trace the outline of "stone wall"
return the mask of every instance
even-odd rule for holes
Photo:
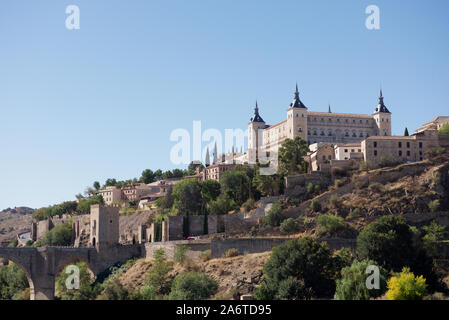
[[[166,233],[164,234],[164,226],[163,228],[163,241],[174,240],[182,240],[183,238],[183,225],[184,217],[182,216],[168,216],[168,219],[165,224],[166,224]],[[164,235],[168,235],[165,237]]]
[[[163,242],[147,243],[145,244],[144,255],[145,258],[152,258],[156,250],[163,249],[165,253],[166,258],[170,259],[174,259],[179,244],[184,244],[190,249],[186,252],[186,256],[192,259],[199,259],[201,253],[207,250],[210,250],[211,244],[210,240],[182,240],[180,241],[171,241]]]
[[[268,251],[288,240],[292,240],[292,238],[230,238],[226,239],[211,239],[211,257],[216,258],[223,257],[227,250],[231,249],[235,249],[239,250],[240,254],[250,253],[259,253]],[[336,238],[334,239],[319,239],[317,240],[327,242],[329,246],[332,250],[338,250],[344,247],[351,248],[355,248],[356,243],[356,239],[340,239]]]

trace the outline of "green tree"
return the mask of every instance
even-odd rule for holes
[[[206,203],[210,203],[212,201],[216,200],[220,193],[221,188],[220,183],[214,180],[205,180],[200,183],[200,186],[202,198]]]
[[[273,227],[279,226],[284,219],[284,217],[282,214],[282,207],[281,202],[277,199],[272,205],[267,214],[263,217],[263,221],[270,226]]]
[[[117,277],[112,277],[114,278],[109,279],[103,283],[103,290],[99,296],[97,296],[96,300],[131,300],[132,296],[132,293],[127,289],[129,288],[124,287],[118,279]]]
[[[441,135],[445,134],[443,135],[449,134],[449,123],[444,123],[437,132]]]
[[[143,183],[147,184],[151,183],[155,181],[155,177],[154,172],[150,169],[146,169],[144,170],[143,170],[140,178],[140,182]]]
[[[411,267],[414,271],[424,274],[429,277],[432,277],[432,262],[425,253],[420,244],[415,241],[414,233],[403,217],[389,215],[391,216],[384,216],[364,227],[357,239],[357,255],[359,259],[368,259],[378,261],[379,265],[390,271],[391,270],[396,272],[400,270],[405,266]]]
[[[173,191],[174,201],[174,205],[178,210],[178,214],[187,216],[190,215],[197,215],[201,213],[202,205],[203,202],[200,183],[195,179],[186,179],[177,183],[174,187]]]
[[[102,196],[100,195],[96,195],[91,197],[80,201],[77,205],[77,209],[75,210],[81,214],[90,214],[90,206],[96,204],[104,204],[104,201]]]
[[[406,127],[404,132],[404,136],[409,136],[409,133],[407,127]]]
[[[424,248],[430,256],[435,257],[442,251],[443,247],[440,241],[444,240],[445,230],[445,226],[439,225],[433,220],[429,226],[424,226],[423,229],[425,233],[422,239]]]
[[[58,297],[62,300],[88,300],[95,299],[99,291],[99,287],[93,287],[94,280],[85,262],[78,262],[74,264],[79,270],[80,281],[79,284],[79,289],[68,289],[66,283],[68,277],[72,275],[73,271],[68,269],[71,265],[66,266],[60,274],[56,278],[56,286]]]
[[[173,262],[166,260],[165,256],[165,252],[162,248],[155,251],[154,256],[154,263],[152,267],[148,272],[146,282],[148,286],[153,287],[157,294],[164,295],[170,293],[171,283],[172,285],[173,278],[170,274],[173,269]]]
[[[260,175],[260,168],[258,164],[256,164],[255,175],[252,181],[253,187],[260,191],[262,196],[275,196],[279,195],[281,187],[281,178],[277,175]]]
[[[72,237],[72,227],[70,223],[66,223],[57,226],[52,229],[46,233],[43,239],[35,243],[35,246],[66,246],[71,245]]]
[[[257,288],[255,294],[256,299],[273,299],[278,296],[281,282],[291,277],[304,282],[304,287],[301,291],[308,288],[311,296],[319,297],[332,295],[335,290],[335,284],[334,280],[335,274],[333,259],[331,251],[326,243],[321,243],[309,237],[296,239],[287,241],[273,249],[269,258],[265,264],[263,270],[263,281],[260,287]],[[304,297],[298,297],[299,300]]]
[[[20,294],[29,287],[29,284],[26,276],[24,272],[16,263],[11,263],[6,266],[0,266],[0,300],[6,300],[19,299]]]
[[[96,181],[93,183],[93,186],[95,190],[95,191],[99,191],[101,187],[100,182]]]
[[[299,228],[298,222],[294,219],[293,218],[289,218],[285,220],[280,224],[280,231],[283,233],[287,234],[291,233],[298,232]]]
[[[297,173],[303,173],[307,172],[307,165],[305,161],[304,162],[304,157],[307,153],[309,151],[308,146],[306,141],[302,139],[298,136],[293,139],[287,139],[284,141],[279,149],[278,159],[279,163],[278,168],[278,172],[283,176],[285,176]]]
[[[368,289],[366,283],[368,277],[372,274],[372,270],[366,273],[368,266],[377,266],[377,263],[371,260],[364,260],[362,261],[354,260],[351,266],[343,268],[341,271],[341,277],[336,280],[336,292],[334,298],[336,300],[368,300],[371,298],[376,298],[385,293],[388,274],[387,270],[381,267],[379,269],[379,289]]]
[[[218,287],[217,282],[213,279],[202,273],[192,271],[187,273],[181,273],[174,279],[169,297],[170,300],[203,300],[208,298],[214,293],[215,293]]]
[[[210,202],[209,206],[209,210],[210,214],[215,215],[219,215],[226,214],[231,211],[234,210],[238,209],[239,207],[235,202],[235,201],[225,194],[221,194],[215,201]]]
[[[156,206],[162,209],[168,209],[172,208],[173,205],[175,200],[173,193],[173,187],[174,186],[170,185],[167,190],[167,192],[165,196],[156,200]]]
[[[235,202],[239,207],[249,198],[251,190],[251,180],[248,176],[244,171],[234,169],[223,173],[220,182],[221,188],[224,194],[228,196],[235,201]]]

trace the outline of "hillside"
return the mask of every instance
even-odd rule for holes
[[[22,232],[29,231],[32,220],[31,216],[34,211],[35,210],[27,207],[17,207],[12,209],[10,208],[0,211],[0,242],[6,241],[14,238],[17,234]]]

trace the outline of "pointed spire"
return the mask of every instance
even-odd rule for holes
[[[213,163],[214,164],[218,162],[217,148],[217,144],[215,140],[214,150]]]
[[[210,164],[210,159],[209,148],[207,147],[205,159],[205,164],[207,168]]]
[[[250,120],[250,122],[264,122],[264,120],[260,117],[259,112],[258,103],[256,99],[256,104],[254,110],[254,115]]]
[[[332,113],[331,110],[330,104],[329,103],[328,109],[328,113]]]
[[[299,97],[299,94],[298,85],[296,82],[296,88],[294,96],[294,99],[290,105],[291,108],[307,108],[301,101]]]
[[[379,96],[379,100],[377,108],[376,107],[375,112],[377,112],[390,113],[390,112],[387,107],[386,107],[384,103],[384,99],[382,91],[382,87],[380,90]]]

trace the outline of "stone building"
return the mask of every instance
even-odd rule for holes
[[[281,143],[286,139],[292,139],[296,136],[299,136],[310,144],[322,142],[335,143],[358,143],[367,138],[373,136],[391,136],[391,113],[385,105],[382,90],[380,91],[379,102],[372,115],[339,113],[332,113],[329,106],[328,112],[310,112],[300,99],[297,85],[294,98],[287,110],[287,119],[279,123],[272,125],[267,125],[260,115],[257,101],[253,116],[250,120],[248,127],[248,154],[254,155],[258,158],[265,156],[269,156],[271,151],[276,152]],[[258,153],[265,152],[264,156]]]
[[[434,119],[422,125],[422,127],[416,130],[415,129],[415,134],[418,133],[420,133],[427,130],[439,130],[445,123],[449,123],[449,116],[439,116]]]
[[[378,136],[370,137],[361,142],[362,152],[364,156],[364,160],[374,165],[378,164],[381,160],[386,158],[392,161],[405,162],[409,162],[422,161],[427,150],[440,145],[438,131],[434,130],[427,130],[410,136]]]
[[[103,198],[105,204],[110,205],[115,202],[122,200],[122,190],[114,186],[109,186],[104,189],[98,191],[98,195],[99,193]]]
[[[112,246],[119,242],[119,207],[103,206],[97,204],[91,206],[90,215],[90,232],[89,245],[96,248]]]
[[[335,145],[334,144],[335,160],[348,160],[354,158],[358,158],[363,155],[362,154],[361,143],[339,143]]]

